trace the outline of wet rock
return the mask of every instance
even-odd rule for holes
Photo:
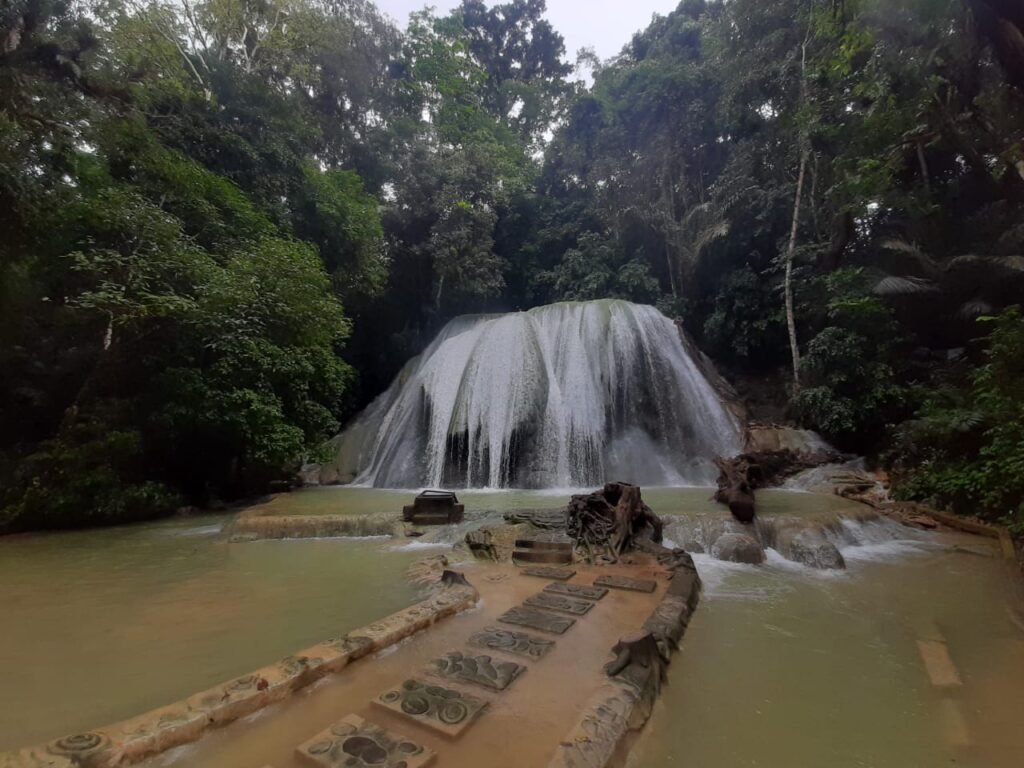
[[[839,550],[818,531],[813,529],[789,529],[780,532],[777,537],[776,548],[783,556],[790,560],[810,567],[822,569],[845,569],[845,561]]]
[[[506,562],[511,560],[516,540],[528,526],[524,525],[492,525],[483,527],[467,532],[464,542],[476,559],[497,562]]]
[[[759,542],[751,536],[740,533],[726,533],[716,540],[711,549],[711,555],[719,560],[738,563],[759,564],[765,561],[765,553]]]

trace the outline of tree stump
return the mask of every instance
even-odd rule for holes
[[[755,515],[755,490],[778,485],[786,478],[800,471],[827,463],[836,458],[830,455],[798,453],[788,449],[776,451],[763,451],[740,454],[730,459],[716,458],[715,463],[719,470],[715,500],[727,505],[735,518],[744,523],[752,522]]]
[[[588,562],[603,560],[615,563],[622,553],[634,549],[638,538],[642,536],[656,542],[662,541],[663,524],[647,505],[642,502],[640,487],[625,483],[616,482],[606,484],[603,489],[589,494],[572,496],[567,511],[567,531]]]

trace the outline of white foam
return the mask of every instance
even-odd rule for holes
[[[438,549],[447,549],[451,548],[451,542],[423,541],[413,541],[407,543],[395,546],[389,548],[390,551],[416,551]]]
[[[617,477],[646,486],[661,484],[706,484],[714,479],[713,456],[735,454],[742,444],[740,427],[689,354],[674,323],[652,307],[616,300],[562,303],[511,314],[456,318],[449,323],[422,355],[407,364],[386,393],[379,398],[340,436],[338,465],[358,473],[357,483],[379,487],[460,486],[494,489],[515,485],[545,488],[558,495],[592,486],[607,477]]]

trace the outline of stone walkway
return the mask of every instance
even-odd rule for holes
[[[482,595],[480,608],[450,619],[399,645],[394,652],[367,660],[253,723],[238,723],[208,735],[181,764],[227,768],[295,768],[302,765],[314,768],[418,768],[422,766],[545,766],[554,757],[560,740],[571,732],[588,700],[608,682],[603,669],[618,638],[638,631],[668,589],[665,572],[654,564],[640,567],[555,569],[550,567],[516,568],[509,565],[481,565],[467,569],[466,576]],[[315,722],[330,723],[316,732]]]
[[[371,703],[404,720],[401,733],[351,713],[298,747],[297,755],[315,768],[351,768],[364,765],[391,768],[417,768],[431,763],[440,752],[444,764],[471,764],[460,757],[457,744],[433,748],[421,737],[421,727],[452,740],[456,739],[487,715],[496,697],[504,695],[528,670],[539,669],[545,664],[545,657],[560,643],[571,643],[570,630],[583,631],[576,626],[614,588],[653,594],[658,584],[652,579],[637,580],[622,576],[598,576],[593,584],[568,582],[576,573],[570,569],[527,569],[518,573],[518,579],[556,578],[537,592],[498,616],[494,626],[485,627],[467,636],[462,647],[446,652],[406,679],[379,694]]]

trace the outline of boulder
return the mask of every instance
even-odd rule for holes
[[[788,559],[806,566],[821,569],[845,569],[845,561],[839,550],[816,529],[802,529],[790,528],[779,532],[776,538],[775,547],[779,553]]]
[[[726,533],[717,539],[711,547],[711,555],[717,559],[724,561],[751,564],[759,564],[765,561],[765,553],[759,542],[751,536],[740,533]]]

